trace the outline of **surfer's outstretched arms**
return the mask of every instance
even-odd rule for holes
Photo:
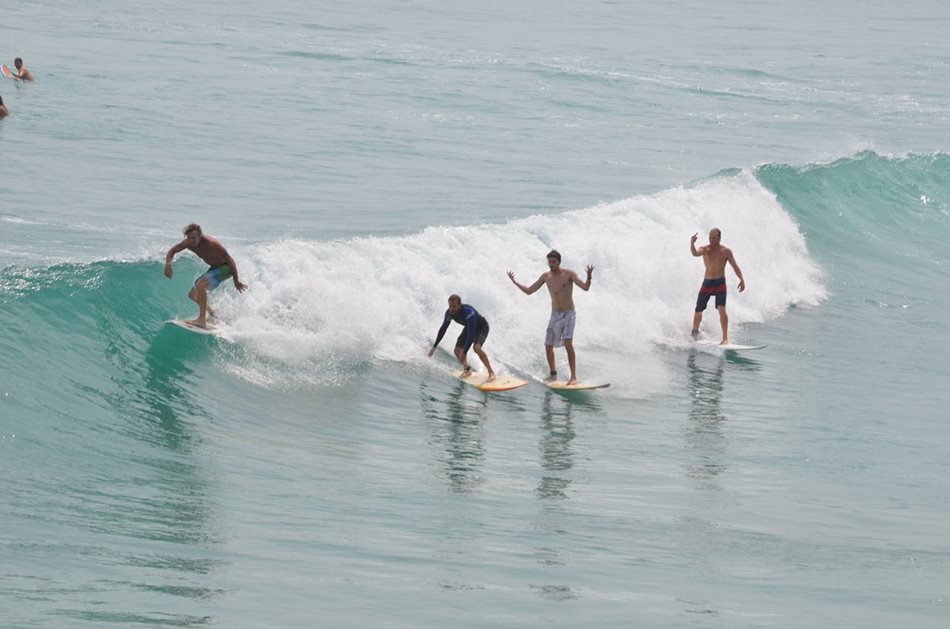
[[[698,232],[693,234],[690,241],[691,254],[696,257],[702,257],[705,265],[704,281],[700,289],[695,308],[692,329],[692,337],[697,339],[703,314],[710,298],[715,296],[715,307],[719,312],[722,331],[722,345],[729,344],[728,331],[728,316],[726,312],[726,293],[725,268],[727,263],[731,265],[739,279],[738,290],[742,293],[745,289],[745,284],[742,272],[736,262],[732,250],[720,244],[721,236],[721,230],[714,228],[709,232],[709,244],[697,248],[695,244],[698,237]]]
[[[187,296],[199,305],[199,318],[187,322],[198,327],[207,327],[207,319],[216,317],[214,311],[208,304],[208,292],[230,277],[239,293],[247,290],[247,285],[239,281],[237,266],[230,254],[218,240],[203,234],[200,226],[194,223],[183,228],[184,240],[170,248],[165,257],[164,275],[169,278],[173,278],[172,261],[175,256],[187,248],[209,265],[209,269],[197,279]]]
[[[590,264],[586,268],[586,280],[582,282],[574,270],[560,268],[561,254],[555,249],[546,254],[549,270],[543,274],[530,286],[522,285],[516,280],[513,271],[508,271],[509,278],[524,294],[531,295],[543,285],[547,285],[552,300],[552,312],[546,332],[545,349],[547,361],[549,365],[549,375],[545,381],[555,381],[557,377],[554,348],[562,345],[566,348],[571,375],[569,384],[575,384],[577,380],[576,373],[576,359],[572,341],[576,319],[573,297],[573,286],[575,285],[587,292],[591,285],[594,267]]]
[[[453,294],[448,299],[448,308],[445,313],[444,319],[436,338],[428,354],[431,357],[444,336],[450,323],[454,321],[460,324],[464,327],[456,342],[454,353],[464,369],[462,376],[466,377],[471,374],[471,368],[467,360],[467,353],[470,347],[474,350],[486,368],[488,373],[487,383],[496,379],[487,355],[482,348],[489,333],[488,321],[471,306],[463,303],[459,295]]]

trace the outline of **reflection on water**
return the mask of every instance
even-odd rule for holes
[[[688,384],[691,403],[689,409],[686,436],[686,442],[693,455],[693,460],[685,465],[687,475],[697,480],[700,488],[713,490],[721,489],[716,479],[726,468],[723,462],[725,458],[726,441],[721,428],[726,419],[721,410],[721,402],[723,391],[723,381],[724,359],[720,357],[709,360],[700,360],[697,353],[691,351],[688,356]]]
[[[440,457],[443,473],[451,491],[458,493],[474,492],[484,481],[478,472],[485,456],[481,432],[481,426],[489,394],[478,392],[474,395],[466,396],[467,385],[458,380],[443,401],[427,394],[424,384],[421,391],[422,411],[432,436],[432,441],[440,445],[444,452]]]
[[[578,402],[547,390],[541,405],[539,450],[541,474],[535,493],[540,500],[541,510],[538,516],[537,528],[546,543],[534,547],[537,563],[544,567],[544,574],[555,580],[561,580],[568,574],[567,568],[570,564],[570,536],[568,511],[565,507],[571,495],[576,454],[573,445],[576,435],[574,412]],[[577,598],[581,595],[569,585],[561,583],[531,585],[532,590],[545,599],[559,601]]]
[[[572,480],[567,473],[573,468],[573,455],[571,444],[576,435],[572,415],[572,402],[557,395],[550,391],[546,391],[542,406],[540,448],[542,473],[536,493],[542,499],[566,499]]]

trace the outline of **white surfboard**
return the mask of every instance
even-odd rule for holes
[[[578,382],[574,384],[568,384],[567,381],[555,381],[551,382],[542,380],[542,383],[554,390],[563,391],[582,391],[606,388],[610,386],[610,383],[606,382]]]
[[[726,351],[732,351],[736,352],[761,349],[765,348],[767,345],[763,344],[759,345],[747,345],[732,343],[722,344],[713,340],[705,339],[700,340],[695,340],[694,344],[703,349],[716,349]]]
[[[192,324],[188,321],[184,320],[168,320],[167,323],[195,333],[207,335],[218,335],[221,333],[224,326],[210,324],[204,328]]]
[[[487,372],[474,372],[466,377],[462,378],[463,371],[456,370],[452,372],[455,377],[476,388],[483,391],[493,392],[508,391],[527,385],[527,381],[516,377],[501,375],[497,375],[493,381],[487,382],[488,375]]]

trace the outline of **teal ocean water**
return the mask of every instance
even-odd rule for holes
[[[946,627],[950,592],[950,425],[947,421],[950,201],[950,7],[942,2],[663,3],[413,2],[397,3],[201,2],[147,6],[116,0],[88,4],[41,0],[4,6],[0,62],[22,56],[37,82],[0,81],[11,116],[0,122],[6,173],[0,187],[0,627],[47,627]],[[543,375],[547,295],[523,296],[504,274],[534,281],[554,246],[568,268],[596,267],[590,292],[576,291],[578,376],[613,383],[597,393],[560,395],[535,382],[512,393],[484,394],[449,377],[450,354],[425,358],[450,293],[459,293],[492,323],[486,350],[503,373]],[[698,352],[686,341],[703,264],[689,254],[689,237],[718,226],[745,274],[747,291],[729,293],[732,338],[769,346],[740,356]],[[176,259],[174,280],[162,276],[163,255],[192,220],[229,247],[250,290],[241,296],[228,284],[212,296],[228,326],[221,338],[194,335],[163,323],[196,312],[185,293],[202,266],[187,253]],[[718,333],[709,310],[703,332]]]

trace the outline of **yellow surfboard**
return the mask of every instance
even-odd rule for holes
[[[474,372],[466,377],[462,377],[463,371],[459,370],[454,370],[453,375],[467,384],[483,391],[492,392],[509,391],[527,385],[527,381],[515,377],[503,375],[497,375],[493,381],[487,382],[488,377],[487,372]]]

